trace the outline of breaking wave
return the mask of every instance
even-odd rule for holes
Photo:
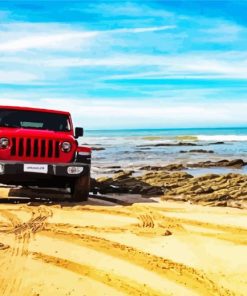
[[[237,141],[235,142],[247,141],[247,135],[198,135],[197,138],[200,141],[217,141],[230,142]]]

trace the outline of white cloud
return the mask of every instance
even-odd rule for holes
[[[60,25],[53,23],[48,26],[47,24],[41,23],[31,26],[30,23],[23,23],[17,24],[5,25],[7,24],[1,26],[0,37],[0,52],[15,52],[33,49],[56,49],[60,50],[73,49],[78,49],[78,46],[84,46],[87,39],[91,39],[97,36],[102,35],[122,34],[129,33],[136,34],[140,33],[162,31],[174,28],[174,26],[164,26],[128,28],[123,28],[110,30],[94,31],[78,30],[80,29],[74,30],[68,26]]]
[[[26,36],[28,37],[17,38],[16,40],[12,40],[5,42],[0,43],[0,51],[19,51],[31,49],[42,49],[47,48],[51,49],[56,48],[61,48],[61,46],[67,43],[68,45],[72,41],[76,41],[80,40],[81,41],[85,39],[91,38],[97,35],[97,32],[65,32],[61,33],[45,34]]]
[[[31,106],[70,111],[76,125],[80,125],[90,129],[117,128],[148,128],[157,127],[170,128],[175,127],[208,126],[243,125],[247,124],[246,113],[247,105],[247,101],[230,101],[224,102],[224,106],[219,102],[203,103],[205,102],[194,102],[192,105],[184,102],[169,102],[160,99],[146,100],[140,104],[139,100],[135,99],[127,101],[118,101],[98,99],[93,100],[89,98],[79,99],[67,98],[52,98],[42,99],[31,102],[21,99],[16,99],[5,98],[0,100],[0,104],[11,105]]]
[[[30,103],[29,101],[23,99],[13,98],[5,97],[3,94],[0,99],[0,105],[7,106],[24,106],[29,107],[27,106],[31,107],[36,105],[35,104],[34,102]]]
[[[34,81],[38,79],[38,78],[39,77],[32,73],[29,73],[17,71],[1,71],[0,69],[0,83],[7,84],[18,84],[29,83]]]
[[[235,52],[233,53],[226,53],[219,55],[208,53],[198,53],[178,55],[170,55],[162,56],[135,54],[137,55],[124,55],[122,54],[102,57],[88,58],[67,58],[69,57],[57,58],[35,59],[31,60],[27,57],[20,59],[12,59],[16,63],[31,65],[39,65],[47,68],[94,67],[105,67],[112,68],[113,72],[115,67],[117,69],[128,70],[129,67],[129,73],[119,74],[111,74],[105,73],[102,78],[113,79],[149,78],[174,78],[183,76],[187,76],[191,78],[205,79],[214,78],[247,78],[247,55],[245,54]],[[8,59],[0,59],[0,62],[8,61]]]
[[[219,57],[212,57],[212,55],[206,56],[200,56],[189,54],[191,55],[165,56],[167,57],[157,56],[135,55],[122,55],[109,57],[89,59],[77,58],[48,59],[42,63],[47,67],[108,67],[117,68],[121,67],[122,69],[136,67],[135,72],[131,71],[131,73],[125,74],[112,75],[110,79],[149,78],[175,78],[181,76],[188,76],[191,78],[196,78],[200,79],[205,78],[247,78],[247,59],[243,58],[232,60]],[[144,71],[143,67],[155,67],[151,71],[146,69]]]
[[[200,36],[199,35],[200,40],[203,40],[209,42],[220,43],[224,43],[236,41],[240,36],[240,34],[246,31],[246,28],[237,24],[219,20],[214,22],[216,23],[212,25],[214,27],[206,28],[199,30]]]
[[[161,31],[168,30],[176,28],[176,26],[172,25],[169,25],[165,26],[160,26],[152,27],[134,28],[128,28],[118,29],[107,31],[104,32],[108,33],[141,33],[150,32]]]
[[[227,53],[220,55],[214,55],[210,53],[200,53],[164,56],[146,55],[118,55],[96,58],[69,58],[67,57],[59,58],[48,56],[45,58],[31,58],[27,55],[0,58],[0,63],[7,69],[11,64],[16,70],[13,74],[13,81],[24,80],[33,80],[35,74],[30,73],[35,71],[41,75],[47,80],[66,78],[66,74],[67,68],[94,68],[94,73],[95,81],[102,81],[132,79],[173,79],[177,78],[204,79],[247,79],[247,55],[235,53]],[[11,81],[11,73],[5,75],[3,69],[0,80]],[[23,78],[19,75],[20,69],[24,69],[24,73]],[[29,72],[32,77],[26,78],[25,72]],[[101,68],[105,69],[104,73],[101,72]]]
[[[145,5],[145,0],[143,3],[139,2],[137,3],[139,4],[133,3],[129,1],[125,2],[126,1],[116,1],[114,2],[112,1],[108,3],[103,3],[92,5],[90,5],[91,9],[100,11],[100,14],[104,16],[114,16],[114,17],[118,16],[122,17],[124,16],[128,18],[129,17],[142,17],[146,18],[153,17],[162,18],[166,19],[174,17],[174,13],[170,11],[165,10],[164,8],[160,9],[155,9],[154,7],[153,9],[151,5]]]
[[[82,125],[88,128],[102,129],[103,128],[138,128],[142,127],[146,128],[159,127],[173,127],[208,126],[241,125],[247,124],[246,114],[247,102],[224,102],[224,108],[221,102],[203,103],[195,103],[191,104],[185,103],[170,103],[165,100],[156,100],[144,101],[140,104],[139,100],[116,102],[101,100],[93,103],[87,100],[66,102],[65,100],[46,100],[47,105],[54,107],[59,106],[64,109],[68,110],[72,113],[77,125]]]

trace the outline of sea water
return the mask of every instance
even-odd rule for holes
[[[122,168],[129,168],[138,169],[143,166],[152,165],[164,165],[172,163],[192,163],[209,160],[214,161],[225,159],[242,159],[247,162],[247,128],[191,128],[189,129],[143,129],[121,130],[85,130],[85,137],[80,140],[81,144],[86,144],[95,148],[100,148],[105,149],[100,151],[93,151],[92,165],[95,172],[100,171],[106,172],[113,166],[118,166]],[[191,143],[196,146],[155,146],[162,144],[176,144],[178,143]],[[196,149],[210,150],[215,153],[201,153],[189,152]],[[227,172],[233,169],[214,169],[214,172]],[[194,170],[194,174],[208,172],[204,169],[200,170],[198,169]],[[247,172],[246,168],[239,170],[233,170],[235,173],[239,171],[243,173]]]

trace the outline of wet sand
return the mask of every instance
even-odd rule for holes
[[[159,199],[143,199],[139,197],[125,195],[121,197],[122,205],[113,202],[90,198],[88,202],[75,205],[67,202],[59,202],[51,204],[42,204],[35,202],[20,204],[0,204],[0,262],[3,271],[0,275],[0,295],[81,295],[209,295],[247,295],[247,210],[229,208],[207,207],[185,203],[164,202]]]

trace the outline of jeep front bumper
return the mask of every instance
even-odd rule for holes
[[[75,177],[89,173],[90,167],[88,164],[78,163],[34,163],[12,162],[6,162],[0,161],[0,176],[12,175],[12,176],[17,175],[25,174],[35,176],[43,176],[47,175],[52,176]]]
[[[36,186],[41,187],[59,187],[64,188],[70,186],[75,180],[77,178],[81,176],[86,176],[90,177],[90,165],[82,163],[26,163],[22,162],[0,161],[0,183],[8,185]]]

